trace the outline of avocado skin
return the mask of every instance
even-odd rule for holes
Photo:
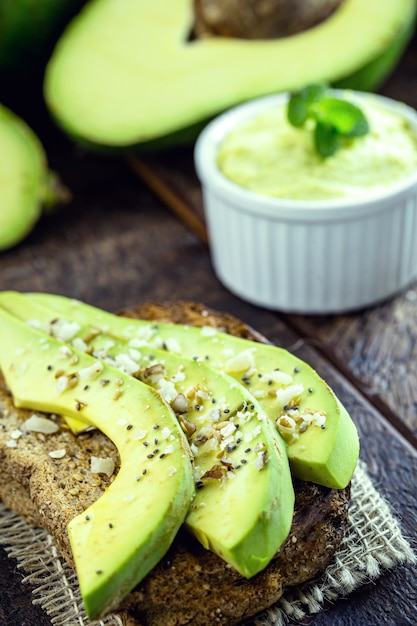
[[[50,135],[55,129],[45,105],[42,92],[44,70],[56,43],[66,26],[77,14],[86,2],[86,0],[0,0],[0,63],[1,103],[17,113],[39,133],[46,132]]]
[[[4,73],[29,72],[45,64],[51,53],[54,45],[68,22],[79,12],[87,0],[0,0],[0,72]]]
[[[88,384],[81,389],[71,385],[62,390],[57,389],[58,371],[65,366],[82,379],[81,372],[98,364],[94,358],[72,350],[75,361],[68,362],[68,354],[60,351],[63,344],[30,327],[0,307],[1,369],[13,396],[16,406],[50,412],[65,412],[93,423],[115,442],[120,454],[121,467],[114,481],[101,497],[87,509],[69,522],[68,530],[86,611],[91,619],[99,619],[118,605],[121,599],[145,576],[167,551],[182,524],[194,494],[194,485],[190,453],[186,440],[170,408],[148,387],[106,366],[99,371],[100,379],[87,377]],[[157,460],[160,470],[156,472],[154,459],[149,460],[141,443],[128,435],[130,429],[152,428],[156,424],[169,427],[178,434],[169,455],[176,471],[172,473],[164,459]],[[142,472],[140,482],[135,477],[143,467],[147,470],[146,475]],[[120,398],[113,395],[122,383],[123,387]],[[142,412],[138,414],[137,406],[142,406]],[[79,400],[79,393],[86,401]],[[155,508],[154,517],[149,513]]]
[[[405,51],[413,36],[416,26],[416,16],[405,25],[403,30],[381,55],[349,76],[333,81],[332,86],[337,89],[349,89],[361,91],[377,91],[390,76],[400,61]]]
[[[42,212],[43,198],[48,176],[48,168],[44,149],[38,137],[24,121],[5,106],[0,105],[0,135],[4,134],[14,145],[13,162],[9,153],[3,150],[0,154],[0,160],[7,161],[7,169],[13,173],[2,185],[12,186],[12,193],[3,187],[6,196],[12,197],[14,201],[10,205],[2,201],[2,219],[0,229],[0,250],[5,250],[21,242],[30,232],[40,217]]]
[[[202,329],[191,326],[141,320],[114,315],[68,298],[51,294],[25,294],[67,319],[77,319],[82,323],[94,317],[96,326],[111,328],[112,335],[126,340],[134,336],[135,329],[156,329],[158,339],[162,343],[172,337],[176,338],[181,348],[181,354],[186,357],[198,357],[204,360],[207,355],[212,366],[224,370],[226,360],[221,350],[234,350],[237,354],[255,350],[255,374],[246,383],[250,391],[262,390],[257,375],[261,372],[271,373],[277,368],[292,375],[295,383],[302,383],[304,387],[301,397],[300,407],[314,412],[322,410],[327,415],[325,429],[310,427],[296,440],[287,437],[287,452],[292,474],[297,478],[332,488],[342,489],[348,485],[358,460],[360,447],[359,437],[355,424],[339,399],[313,368],[286,350],[275,346],[251,341],[219,332],[206,334],[202,333]],[[257,400],[274,422],[277,418],[282,407],[278,406],[276,398],[267,394]],[[229,375],[242,383],[242,371],[229,371]]]

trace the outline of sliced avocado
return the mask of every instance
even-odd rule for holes
[[[49,412],[66,413],[94,424],[114,442],[120,454],[121,466],[115,480],[97,501],[68,523],[68,531],[85,608],[91,619],[97,619],[118,605],[121,599],[148,573],[167,551],[186,515],[194,493],[191,458],[187,442],[170,407],[149,387],[107,365],[102,364],[92,357],[67,346],[22,322],[0,307],[0,367],[13,396],[16,406]],[[147,449],[143,445],[143,437],[154,437],[158,432],[160,453],[149,458]]]
[[[208,362],[215,368],[220,369],[245,385],[276,424],[287,444],[287,453],[293,475],[301,479],[334,488],[344,488],[349,482],[357,463],[359,452],[359,440],[356,428],[349,414],[330,388],[310,366],[284,349],[239,338],[217,331],[211,327],[198,328],[190,326],[151,322],[120,317],[64,297],[47,294],[32,294],[28,297],[38,301],[65,318],[74,320],[84,324],[93,318],[95,326],[127,341],[130,346],[137,347],[143,344],[155,348],[162,348],[189,357]]]
[[[51,206],[55,203],[55,187],[58,194],[58,188],[55,184],[54,176],[48,169],[44,150],[37,136],[26,123],[7,108],[0,105],[0,212],[1,216],[0,227],[0,250],[4,250],[13,246],[25,238],[38,220],[45,205]]]
[[[298,89],[307,83],[344,81],[345,87],[356,88],[355,80],[347,79],[368,65],[370,69],[360,77],[360,89],[374,90],[397,61],[411,35],[410,24],[414,24],[416,5],[415,0],[345,0],[327,19],[303,32],[279,39],[251,40],[211,37],[198,40],[190,37],[194,20],[192,0],[155,0],[151,3],[141,0],[90,0],[64,31],[52,54],[46,69],[44,85],[45,100],[54,119],[73,137],[92,146],[124,149],[171,137],[179,139],[178,133],[202,123],[231,106],[256,97],[281,91]],[[386,53],[390,49],[388,62]]]
[[[165,398],[177,413],[179,421],[187,434],[194,458],[194,475],[197,491],[185,523],[187,527],[205,547],[212,550],[244,576],[249,578],[264,569],[286,539],[292,523],[294,495],[290,471],[284,443],[271,421],[248,390],[229,376],[209,366],[205,361],[188,359],[173,353],[140,344],[135,347],[112,336],[110,327],[107,332],[99,332],[96,324],[96,310],[88,307],[83,308],[84,320],[58,318],[54,311],[38,303],[38,299],[11,292],[0,292],[0,306],[29,323],[65,342],[70,346],[87,350],[94,357],[146,382]],[[144,441],[151,454],[159,454],[159,434]],[[70,425],[78,429],[84,423],[71,420]]]

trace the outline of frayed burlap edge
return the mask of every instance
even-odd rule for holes
[[[303,619],[306,615],[320,612],[325,602],[335,602],[338,598],[345,597],[360,585],[378,578],[382,572],[402,563],[416,563],[416,557],[407,540],[403,536],[398,522],[392,514],[389,506],[374,487],[364,465],[361,461],[356,469],[352,482],[352,499],[349,511],[349,521],[346,533],[332,563],[320,579],[286,592],[277,604],[250,621],[255,626],[280,626]],[[15,558],[25,576],[23,581],[32,584],[35,604],[40,605],[50,618],[53,626],[123,626],[122,620],[116,615],[112,615],[98,622],[92,622],[87,619],[83,606],[76,575],[59,555],[48,533],[30,526],[20,517],[7,509],[0,502],[0,542],[10,556]]]
[[[287,591],[276,605],[263,613],[251,623],[255,626],[281,626],[301,620],[308,615],[316,613],[322,609],[325,602],[334,602],[339,598],[343,598],[363,584],[376,580],[383,572],[403,563],[416,564],[417,559],[409,543],[402,534],[399,523],[394,517],[388,504],[374,487],[363,462],[359,462],[352,480],[351,493],[351,504],[349,510],[349,520],[345,535],[333,561],[319,579]]]
[[[116,615],[111,615],[102,620],[93,622],[88,620],[83,605],[76,575],[59,554],[49,534],[44,530],[31,527],[19,516],[9,510],[0,502],[0,543],[5,549],[9,556],[17,560],[19,568],[25,575],[22,583],[31,583],[33,590],[33,604],[39,605],[49,616],[53,626],[123,626],[122,620]]]

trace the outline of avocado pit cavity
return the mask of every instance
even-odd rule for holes
[[[194,36],[200,38],[216,36],[246,39],[269,39],[285,37],[307,30],[326,19],[342,4],[343,0],[194,0],[194,11],[195,15]]]

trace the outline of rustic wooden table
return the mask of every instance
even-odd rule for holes
[[[127,162],[120,158],[91,154],[72,144],[46,124],[41,137],[48,150],[50,162],[72,192],[72,202],[54,215],[43,218],[28,239],[17,247],[0,255],[0,289],[32,290],[54,292],[78,298],[110,310],[115,310],[144,301],[185,299],[203,302],[209,306],[232,313],[249,323],[274,342],[291,350],[314,366],[334,388],[355,419],[361,436],[361,457],[367,462],[371,478],[398,514],[405,536],[416,538],[417,527],[417,282],[394,298],[376,307],[347,315],[320,317],[284,315],[252,306],[235,297],[220,284],[213,272],[205,239],[199,187],[193,171],[190,148]],[[415,626],[417,622],[417,567],[400,566],[381,577],[376,584],[367,585],[303,623],[338,626]],[[31,603],[30,587],[20,584],[21,576],[14,562],[0,549],[0,624],[7,626],[51,626],[48,617]],[[416,38],[411,44],[400,66],[381,91],[417,107],[417,42]]]

